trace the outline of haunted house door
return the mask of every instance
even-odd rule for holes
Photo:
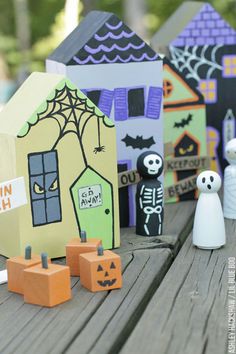
[[[101,239],[104,248],[112,248],[114,245],[114,218],[113,195],[112,184],[90,167],[87,167],[78,178],[71,187],[71,193],[76,216],[77,222],[80,230],[86,230],[88,238],[96,238]]]

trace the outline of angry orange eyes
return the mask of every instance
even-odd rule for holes
[[[113,261],[110,266],[110,269],[116,269],[116,267]],[[97,269],[98,273],[99,271],[103,271],[103,267],[100,265],[99,264]]]
[[[194,148],[193,144],[190,144],[188,148],[187,149],[181,148],[183,147],[179,148],[179,153],[182,155],[186,154],[186,152],[192,152]]]

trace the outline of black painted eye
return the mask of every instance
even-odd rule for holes
[[[213,182],[214,181],[214,177],[212,176],[210,176],[210,181]]]
[[[205,183],[206,179],[204,176],[202,179],[202,183]]]
[[[98,265],[97,271],[102,271],[103,269],[101,265]]]
[[[156,164],[159,164],[160,162],[157,158],[156,160]]]
[[[115,269],[116,268],[114,262],[112,262],[110,266],[110,269]]]
[[[150,159],[149,164],[152,165],[153,163],[152,159],[151,161]]]

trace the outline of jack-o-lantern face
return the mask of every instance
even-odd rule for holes
[[[121,288],[122,283],[121,261],[120,256],[109,250],[103,250],[101,245],[97,248],[97,252],[92,252],[88,253],[80,254],[79,260],[80,264],[80,280],[82,285],[88,289],[95,292],[98,291],[104,291]]]
[[[97,275],[99,279],[97,281],[98,284],[103,287],[109,287],[115,284],[117,280],[116,278],[117,274],[116,269],[115,260],[110,263],[107,261],[103,264],[99,264],[97,268],[98,275],[97,273]]]

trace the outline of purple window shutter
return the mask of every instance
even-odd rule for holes
[[[116,88],[114,91],[114,99],[115,115],[115,119],[116,121],[120,121],[127,120],[128,118],[128,110],[127,93],[127,89],[125,88]]]
[[[146,117],[153,119],[159,119],[160,115],[162,99],[163,91],[161,87],[155,87],[151,86],[149,89],[146,111]]]
[[[111,112],[112,107],[113,95],[113,91],[104,89],[102,89],[99,101],[99,108],[105,115],[109,117]]]

